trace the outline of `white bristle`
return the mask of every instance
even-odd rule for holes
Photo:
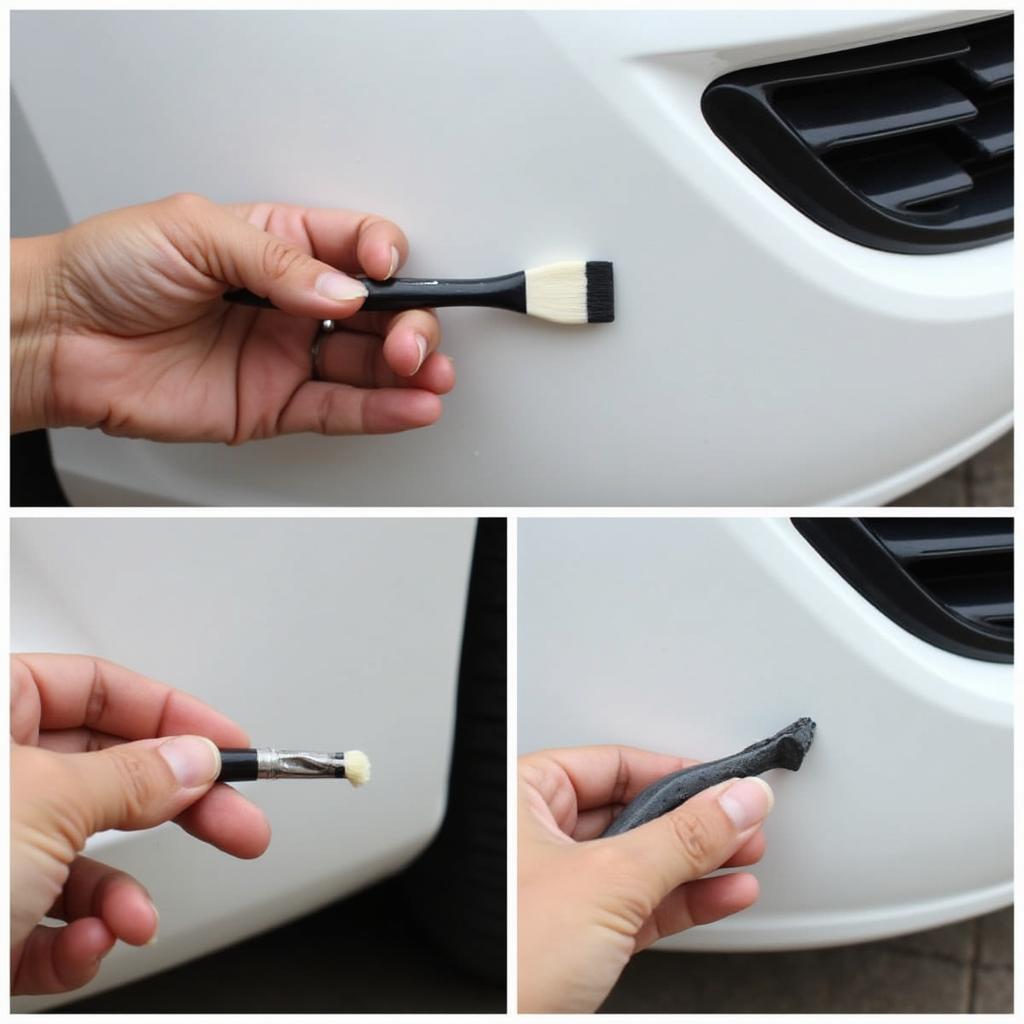
[[[345,763],[345,776],[352,785],[358,787],[369,781],[371,774],[370,762],[366,754],[360,750],[345,751],[344,759]]]
[[[525,271],[526,285],[526,311],[528,315],[559,323],[584,324],[588,322],[587,307],[587,282],[586,263],[582,261],[563,261]]]

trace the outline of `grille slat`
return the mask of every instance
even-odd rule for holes
[[[783,62],[772,65],[773,81],[781,85],[812,80],[820,81],[869,72],[881,73],[895,69],[968,58],[971,46],[966,35],[960,30],[946,30],[941,32],[908,37],[898,40],[824,54],[817,57]]]
[[[1012,84],[1014,75],[1013,66],[1012,33],[987,31],[983,28],[975,28],[968,37],[970,48],[968,52],[957,58],[956,62],[971,78],[979,87],[988,89]]]
[[[876,204],[892,209],[902,210],[958,195],[973,188],[973,180],[960,165],[935,146],[916,146],[897,157],[887,153],[879,157],[867,157],[848,164],[845,175]]]
[[[793,521],[802,534],[857,590],[906,629],[936,645],[959,654],[991,661],[1012,661],[1014,616],[1013,581],[1013,520],[986,518],[876,518],[856,519],[802,519]]]
[[[1013,204],[1013,15],[1008,15],[961,28],[729,73],[708,86],[701,101],[704,115],[718,137],[769,185],[822,226],[856,242],[889,251],[915,253],[954,251],[1008,237],[1012,232]]]
[[[959,600],[954,592],[944,596],[944,602],[957,614],[969,619],[1001,629],[1006,628],[995,624],[1012,619],[1012,602],[1007,601],[997,594],[993,594],[987,599],[977,593],[972,593]],[[1012,627],[1006,632],[1012,632]]]
[[[979,107],[978,115],[971,123],[959,129],[966,140],[986,159],[994,159],[1013,152],[1013,105],[1011,96],[1007,96]]]
[[[876,535],[914,581],[951,612],[979,625],[1012,637],[1012,630],[995,623],[1013,617],[1013,529],[1010,520],[996,519],[957,520],[923,518],[910,520],[864,519],[863,523]]]
[[[876,535],[880,537],[896,558],[903,561],[989,552],[1012,557],[1013,547],[1013,532],[1006,519],[998,518],[957,519],[951,518],[933,519],[872,518],[866,521]]]
[[[881,77],[867,84],[845,83],[840,90],[805,93],[788,102],[780,95],[778,109],[808,145],[818,153],[825,153],[838,147],[894,136],[902,136],[976,118],[979,110],[960,91],[929,77],[906,77],[894,83]]]

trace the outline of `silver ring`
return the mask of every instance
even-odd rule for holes
[[[333,320],[324,320],[319,323],[310,349],[311,357],[311,379],[314,381],[320,381],[323,379],[320,372],[319,365],[319,361],[321,342],[325,335],[333,332],[335,328],[335,324]]]

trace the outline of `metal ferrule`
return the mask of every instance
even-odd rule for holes
[[[344,753],[327,753],[259,748],[257,752],[257,779],[299,778],[345,778]]]

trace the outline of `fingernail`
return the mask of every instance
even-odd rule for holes
[[[771,810],[774,802],[774,795],[767,783],[756,776],[738,780],[721,794],[719,798],[720,806],[740,832],[761,822]]]
[[[358,281],[341,273],[333,272],[326,272],[319,275],[315,283],[315,291],[321,296],[334,301],[342,301],[365,297],[368,293],[366,287]]]
[[[156,925],[153,936],[144,945],[149,946],[156,944],[158,940],[159,924],[159,912],[155,904],[150,899],[150,904],[154,914]]]
[[[398,268],[400,260],[400,254],[397,248],[393,244],[390,248],[391,257],[390,264],[387,276],[389,278],[394,275]]]
[[[194,736],[180,736],[172,739],[158,747],[158,751],[169,765],[176,780],[184,788],[190,788],[208,783],[215,779],[220,769],[220,753],[210,739]]]
[[[415,372],[417,372],[422,366],[427,354],[427,339],[422,335],[417,333],[414,336],[419,353],[419,358]]]

